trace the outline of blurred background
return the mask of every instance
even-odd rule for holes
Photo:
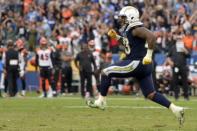
[[[157,38],[154,56],[154,64],[155,66],[154,79],[156,86],[155,88],[162,93],[174,96],[175,87],[173,85],[173,73],[177,74],[176,84],[184,88],[182,82],[183,77],[179,76],[178,71],[173,72],[176,61],[170,52],[175,44],[177,49],[180,42],[188,50],[189,54],[185,57],[187,70],[186,69],[187,75],[185,78],[188,84],[189,95],[196,95],[197,81],[197,0],[0,0],[0,35],[1,57],[5,50],[7,41],[12,39],[15,43],[18,39],[22,40],[28,53],[26,57],[26,62],[27,62],[25,79],[26,81],[26,90],[41,92],[39,78],[32,60],[35,56],[35,51],[39,46],[39,39],[44,36],[48,41],[48,46],[53,47],[55,52],[60,52],[66,50],[72,57],[71,61],[70,61],[72,69],[72,87],[66,87],[65,94],[60,91],[62,87],[61,70],[57,76],[58,78],[57,90],[63,95],[77,93],[80,91],[80,79],[78,70],[73,63],[77,54],[81,51],[81,46],[87,44],[89,48],[92,52],[95,58],[96,64],[98,69],[102,69],[106,65],[116,62],[124,58],[124,49],[120,47],[117,41],[109,38],[106,34],[108,30],[112,28],[119,31],[120,27],[118,23],[118,12],[123,6],[131,5],[137,8],[140,13],[140,18],[144,25],[144,26],[153,31]],[[109,90],[109,94],[117,94],[140,95],[139,88],[136,80],[132,78],[127,79],[114,79]],[[98,84],[93,75],[92,87],[96,95],[96,91]],[[1,61],[0,72],[3,73],[3,64]],[[20,93],[21,84],[19,79],[17,89],[18,87]],[[183,91],[179,90],[179,95],[182,96]],[[68,76],[63,79],[67,79]],[[64,84],[68,86],[66,82]]]

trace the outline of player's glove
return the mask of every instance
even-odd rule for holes
[[[120,37],[114,29],[110,29],[107,34],[108,34],[109,37],[113,38],[118,40]]]
[[[153,50],[152,49],[148,49],[147,52],[146,56],[144,57],[142,63],[145,65],[153,63],[152,62],[152,56]]]

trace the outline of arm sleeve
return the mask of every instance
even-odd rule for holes
[[[55,61],[54,53],[56,53],[52,51],[50,54],[51,64],[51,66],[49,67],[53,68],[54,64],[54,59]]]
[[[6,53],[4,52],[2,56],[2,61],[4,69],[6,66]]]
[[[35,60],[36,66],[35,65],[37,71],[39,64],[39,57],[37,53],[36,54]]]
[[[79,59],[79,55],[78,53],[75,59],[77,61],[79,61],[80,57]]]
[[[97,69],[96,62],[95,62],[93,54],[91,52],[91,60],[93,64],[94,68],[95,71]]]
[[[26,70],[25,69],[25,60],[23,54],[20,54],[19,52],[19,67],[20,71]]]

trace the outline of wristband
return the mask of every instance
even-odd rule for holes
[[[116,35],[116,38],[114,39],[118,40],[122,37],[120,35]]]
[[[147,54],[145,55],[151,58],[152,58],[153,49],[147,49]]]

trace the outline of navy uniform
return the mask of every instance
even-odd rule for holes
[[[153,101],[163,106],[172,110],[172,111],[178,119],[181,125],[184,121],[183,114],[184,116],[184,111],[183,107],[176,106],[167,99],[161,94],[155,91],[152,76],[152,71],[153,67],[152,62],[152,55],[154,46],[156,39],[152,32],[142,26],[144,25],[139,21],[139,13],[137,9],[131,6],[127,6],[120,10],[120,22],[123,26],[122,36],[118,35],[112,28],[107,34],[112,38],[116,39],[124,46],[126,55],[125,59],[117,63],[111,65],[103,70],[101,78],[101,82],[100,93],[99,97],[96,101],[92,102],[93,101],[88,101],[87,103],[90,107],[94,107],[104,109],[106,104],[106,97],[111,81],[112,77],[120,78],[135,77],[139,81],[142,92],[144,96]]]
[[[139,25],[134,27],[129,28],[129,27],[124,30],[123,34],[125,37],[125,41],[129,41],[124,44],[125,49],[126,57],[125,59],[117,63],[111,65],[103,70],[103,73],[109,77],[109,79],[107,80],[111,81],[111,77],[123,78],[128,77],[134,77],[139,80],[141,88],[142,91],[146,98],[148,95],[148,94],[154,91],[154,88],[152,78],[152,64],[150,64],[146,65],[142,64],[142,60],[146,54],[147,50],[146,45],[146,40],[138,37],[133,36],[131,32],[132,32],[132,30],[140,26],[144,26],[143,25]],[[106,95],[108,88],[106,88],[105,91],[101,92],[102,95],[106,96]]]

